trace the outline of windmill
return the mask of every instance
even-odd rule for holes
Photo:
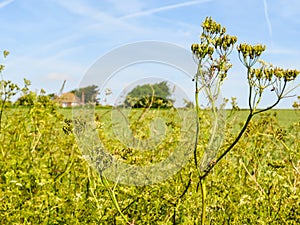
[[[63,92],[65,85],[66,81],[65,79],[62,85],[62,86],[59,91],[58,96],[61,96]]]

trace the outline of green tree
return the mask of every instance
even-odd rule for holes
[[[130,106],[135,108],[139,108],[148,107],[146,108],[172,107],[174,102],[171,98],[170,100],[171,93],[170,89],[166,81],[162,81],[162,82],[154,84],[149,84],[139,85],[137,86],[127,94],[126,98],[124,102],[125,106]]]
[[[94,103],[98,104],[99,102],[99,98],[97,97],[99,93],[99,89],[97,85],[91,85],[89,86],[73,90],[71,92],[75,94],[78,98],[82,99],[83,95],[84,97],[84,103]]]
[[[51,103],[52,104],[54,104],[53,100],[49,95],[45,95],[43,88],[39,94],[35,92],[31,91],[30,91],[27,93],[25,93],[16,100],[14,104],[17,106],[32,106],[36,103],[38,103],[44,106],[45,107]]]
[[[20,106],[32,106],[34,104],[35,96],[35,92],[31,91],[30,92],[25,94],[21,96],[15,101],[15,105]]]

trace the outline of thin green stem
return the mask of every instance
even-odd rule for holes
[[[249,88],[249,96],[248,101],[250,112],[254,111],[253,110],[251,101],[252,97],[252,91],[253,85],[251,84],[250,71],[250,67],[247,67],[247,76]]]
[[[250,91],[249,99],[250,107],[250,112],[244,125],[236,138],[232,143],[218,158],[215,163],[215,164],[213,164],[206,170],[204,174],[201,178],[205,178],[216,164],[223,158],[227,155],[227,154],[238,142],[239,141],[246,130],[253,116],[262,112],[264,112],[273,108],[278,104],[283,97],[283,94],[286,87],[286,83],[288,83],[285,81],[281,92],[276,102],[272,105],[264,109],[257,111],[254,110],[257,108],[252,108],[251,101],[252,96],[252,92]],[[252,88],[250,85],[250,90],[252,90]]]
[[[251,120],[254,114],[251,112],[250,112],[245,123],[243,127],[234,141],[217,159],[216,162],[209,167],[202,176],[201,178],[205,178],[216,164],[224,157],[225,157],[230,150],[236,145],[242,136],[245,131],[246,131],[247,127]]]
[[[202,202],[202,210],[201,221],[201,225],[205,225],[206,217],[206,185],[205,178],[201,178],[200,181],[201,186]]]
[[[254,115],[260,113],[271,109],[275,107],[280,101],[284,96],[283,96],[287,83],[287,81],[285,81],[280,94],[279,95],[277,101],[272,105],[266,108],[253,113]]]
[[[127,224],[130,224],[126,217],[123,213],[118,203],[118,201],[113,190],[112,191],[110,187],[109,189],[109,185],[107,180],[105,176],[101,175],[100,178],[101,176],[101,181],[104,186],[107,190],[112,201],[115,207],[121,216]]]
[[[215,96],[219,96],[220,90],[220,83],[218,79],[216,86],[217,85],[214,93],[212,93],[211,88],[205,88],[206,92],[206,95],[209,96],[210,101],[211,105],[211,109],[213,113],[213,120],[214,118],[213,126],[211,130],[211,135],[210,140],[208,144],[208,149],[215,141],[215,137],[217,133],[218,125],[219,120],[217,112],[217,108],[215,105]]]
[[[200,123],[200,115],[199,98],[199,93],[200,91],[198,85],[199,74],[200,76],[202,75],[201,62],[201,60],[198,65],[198,68],[197,73],[195,77],[195,104],[197,116],[196,125],[196,138],[194,148],[194,158],[195,166],[196,166],[199,177],[200,177],[200,172],[198,167],[197,150],[198,143],[199,139]]]
[[[201,223],[202,225],[205,224],[206,214],[206,193],[205,178],[202,179],[200,170],[198,166],[197,152],[197,148],[199,139],[200,121],[200,116],[199,97],[199,93],[200,91],[198,85],[199,80],[199,76],[202,76],[202,73],[201,62],[199,62],[198,67],[197,73],[195,77],[195,103],[197,115],[196,126],[196,139],[194,149],[194,158],[195,164],[199,178],[200,178],[202,199],[202,208]]]
[[[1,98],[1,102],[0,117],[0,132],[2,128],[2,120],[4,108],[7,98],[6,97],[6,93],[3,101]]]

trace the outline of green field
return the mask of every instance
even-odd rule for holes
[[[297,111],[293,109],[274,109],[267,112],[272,114],[276,113],[276,117],[280,126],[286,127],[286,128],[290,126],[294,123],[298,121],[299,121],[300,115],[300,113]],[[248,111],[249,110],[242,110],[238,112],[237,111],[237,116],[238,120],[242,121],[243,120],[246,118]]]
[[[73,131],[78,132],[78,125],[72,121],[72,109],[56,108],[50,104],[45,106],[37,104],[29,108],[6,108],[3,112],[0,136],[0,224],[125,224],[126,220],[133,224],[199,224],[201,216],[201,196],[197,174],[192,156],[187,164],[178,172],[164,181],[146,186],[131,186],[109,181],[110,177],[103,179],[97,171],[101,171],[101,167],[91,167],[83,157],[82,151],[93,151],[88,148],[78,148]],[[212,224],[300,224],[300,113],[294,110],[273,110],[254,118],[240,142],[213,170],[207,179],[207,221]],[[131,130],[138,143],[128,148],[113,132],[117,117],[111,120],[110,109],[96,108],[95,115],[96,131],[105,148],[104,154],[110,153],[114,158],[128,164],[142,166],[154,164],[164,160],[179,146],[184,149],[187,136],[181,133],[182,123],[175,110],[151,110],[143,114],[143,110],[133,110],[128,117]],[[247,115],[247,110],[241,110],[229,118],[223,132],[224,136],[223,146],[229,145],[236,135]],[[165,135],[157,145],[157,139],[152,139],[147,143],[154,148],[144,150],[139,144],[151,138],[151,121],[158,117],[164,118],[158,123],[165,122]],[[198,146],[200,159],[209,139],[209,120],[203,120],[201,138]],[[159,134],[160,128],[155,127]],[[121,210],[125,218],[120,215]]]
[[[284,126],[288,126],[295,122],[299,121],[300,116],[300,112],[296,110],[292,109],[274,109],[267,112],[270,113],[276,113],[279,123]],[[248,112],[249,111],[245,109],[241,109],[240,111],[235,112],[235,115],[239,121],[241,121],[246,118]],[[60,108],[59,111],[61,113],[67,118],[72,118],[72,108]],[[95,110],[100,113],[103,112],[109,111],[110,109],[98,107]],[[226,114],[229,115],[231,110],[226,110]]]

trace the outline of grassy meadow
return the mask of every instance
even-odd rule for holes
[[[27,108],[3,108],[0,137],[0,224],[174,224],[200,224],[201,195],[193,158],[179,171],[167,180],[146,186],[129,186],[102,179],[96,168],[89,165],[83,156],[81,150],[76,143],[72,118],[72,108],[58,108],[50,103],[43,105],[37,103]],[[211,224],[300,224],[300,112],[293,110],[271,110],[273,111],[256,116],[238,144],[213,170],[207,179],[207,221]],[[129,164],[144,165],[161,161],[167,157],[185,137],[180,132],[180,120],[176,116],[176,111],[160,110],[151,110],[147,112],[136,110],[129,114],[130,127],[137,140],[147,140],[149,136],[150,122],[158,116],[163,116],[165,136],[158,145],[148,142],[154,149],[140,152],[139,145],[128,147],[113,135],[112,128],[114,122],[110,118],[109,109],[96,108],[95,113],[95,120],[97,132],[107,151],[117,159]],[[246,109],[233,113],[225,124],[223,146],[228,146],[237,134],[247,114]],[[197,146],[200,158],[209,139],[209,130],[204,128],[210,124],[203,113],[204,122],[201,134],[201,140]]]
[[[272,113],[276,113],[276,116],[280,125],[287,127],[293,124],[294,123],[299,121],[300,116],[300,112],[296,110],[292,109],[273,109],[267,112]],[[238,111],[235,111],[234,116],[237,120],[237,121],[242,122],[247,116],[248,110],[246,109],[242,109]],[[72,108],[66,107],[68,108],[60,108],[59,111],[66,118],[71,119],[72,117]],[[109,108],[101,107],[96,107],[95,112],[95,113],[102,114],[110,110]],[[231,110],[229,108],[225,113],[226,115],[230,115]]]

